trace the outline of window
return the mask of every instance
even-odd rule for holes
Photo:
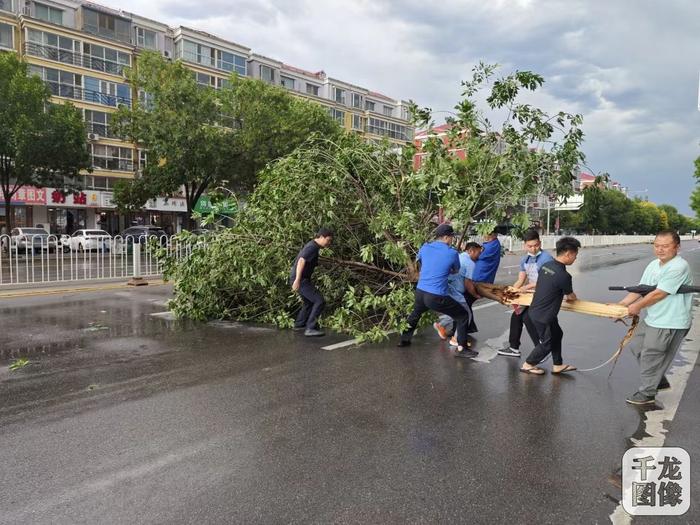
[[[315,96],[319,96],[319,86],[313,84],[307,83],[306,86],[306,93]]]
[[[221,70],[238,73],[240,75],[245,76],[247,73],[246,58],[226,51],[217,50],[217,62],[216,67]]]
[[[329,112],[330,116],[334,119],[342,126],[344,125],[344,117],[345,115],[343,111],[335,109],[336,108],[329,108]]]
[[[92,144],[92,165],[97,168],[121,171],[133,171],[133,151],[131,148],[97,144]]]
[[[138,92],[138,100],[140,105],[147,110],[150,110],[154,108],[155,102],[154,95],[143,90],[139,89]]]
[[[106,112],[90,110],[85,109],[84,112],[84,119],[86,124],[87,132],[96,134],[102,137],[116,138],[110,128],[111,114]]]
[[[231,84],[229,79],[221,78],[217,78],[217,88],[219,89],[224,88],[228,88],[232,85]]]
[[[275,70],[268,66],[264,65],[260,65],[260,78],[264,81],[270,83],[274,83],[274,76]]]
[[[52,95],[76,99],[82,99],[82,76],[74,73],[32,65],[30,65],[29,72],[38,76],[47,84]]]
[[[375,111],[375,102],[369,100],[365,100],[365,109],[369,111]]]
[[[13,8],[13,4],[12,0],[0,0],[0,10],[11,12],[15,11],[14,10]]]
[[[139,155],[139,170],[142,171],[145,169],[147,162],[147,151],[142,149],[138,151]]]
[[[295,79],[291,78],[292,77],[281,76],[280,79],[280,83],[282,87],[293,90],[295,87]]]
[[[117,75],[122,75],[124,67],[131,66],[131,58],[129,54],[109,48],[87,43],[83,43],[83,54],[85,55],[84,66],[97,71],[101,71]]]
[[[334,88],[335,92],[334,96],[334,100],[339,103],[344,104],[345,104],[345,94],[344,90],[338,88]]]
[[[127,43],[131,43],[131,25],[129,21],[104,13],[99,12],[85,7],[83,7],[83,29],[88,32]]]
[[[0,23],[0,48],[12,49],[14,48],[13,39],[13,27],[7,24]]]
[[[197,72],[195,76],[196,81],[198,85],[202,86],[211,87],[216,87],[216,77],[206,74]]]
[[[44,21],[50,22],[55,24],[62,25],[63,23],[63,11],[54,7],[38,3],[35,3],[35,16],[40,19]]]
[[[362,103],[363,97],[359,94],[353,93],[352,96],[352,107],[355,108],[362,108]]]
[[[412,139],[412,132],[409,127],[375,118],[370,118],[369,121],[368,132],[374,134],[384,136],[398,140],[407,141]]]
[[[157,49],[156,36],[156,32],[140,27],[136,27],[136,45],[141,48],[150,49],[154,50]]]
[[[46,32],[29,29],[27,35],[26,52],[30,55],[69,64],[76,64],[80,65],[80,42],[69,38]]]
[[[364,131],[364,120],[365,120],[361,115],[357,115],[353,114],[352,128],[353,130]]]
[[[131,101],[130,87],[126,84],[111,82],[91,77],[85,77],[84,88],[85,86],[84,100],[95,103],[102,104],[114,107],[121,104],[129,105]]]
[[[393,116],[393,112],[394,108],[393,107],[384,105],[383,108],[383,114],[386,116]]]

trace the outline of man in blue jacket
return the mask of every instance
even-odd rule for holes
[[[471,317],[470,310],[465,308],[449,296],[448,285],[448,278],[451,273],[457,273],[460,269],[460,262],[458,252],[451,245],[455,235],[452,225],[442,224],[436,228],[435,233],[436,240],[423,244],[418,253],[417,262],[421,264],[419,278],[415,292],[415,301],[413,310],[407,319],[409,327],[402,335],[398,346],[404,347],[410,345],[412,336],[423,314],[430,310],[447,315],[453,318],[456,324],[458,341],[457,355],[461,357],[476,357],[478,353],[468,349],[467,331]]]

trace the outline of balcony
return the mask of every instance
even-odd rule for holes
[[[114,107],[122,104],[130,106],[131,102],[130,98],[120,96],[96,91],[83,88],[79,86],[73,86],[50,81],[45,81],[52,95],[63,97]]]
[[[121,140],[112,130],[109,125],[105,124],[90,122],[86,122],[86,132],[98,135],[100,137],[116,139]]]
[[[91,160],[93,168],[115,171],[132,172],[134,171],[134,162],[130,160],[117,158],[92,156]]]
[[[30,42],[24,44],[25,54],[31,56],[62,63],[119,76],[122,76],[124,70],[128,65],[118,63],[50,46],[46,46]]]

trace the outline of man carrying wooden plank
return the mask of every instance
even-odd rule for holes
[[[563,237],[556,242],[556,259],[544,264],[539,273],[534,295],[528,314],[536,328],[539,336],[539,344],[535,347],[521,367],[521,372],[537,375],[542,375],[546,372],[538,366],[551,352],[553,361],[552,374],[559,374],[577,370],[573,366],[563,364],[561,352],[563,333],[559,325],[557,316],[561,307],[563,298],[569,301],[576,301],[577,297],[573,291],[571,275],[566,271],[566,267],[574,263],[581,245],[579,241],[572,237]]]
[[[644,296],[637,293],[630,293],[619,303],[628,307],[629,315],[639,315],[642,309],[647,309],[647,315],[645,319],[645,333],[641,350],[635,353],[641,368],[641,384],[638,391],[626,399],[628,403],[638,405],[653,404],[658,390],[671,387],[665,375],[690,328],[692,317],[692,293],[680,293],[680,286],[693,284],[690,269],[686,260],[679,256],[680,238],[674,230],[663,230],[657,234],[654,243],[654,250],[657,258],[648,265],[642,276],[640,284],[656,286],[655,290]]]
[[[521,259],[518,280],[511,286],[516,290],[525,292],[535,290],[539,272],[544,264],[553,260],[552,256],[548,252],[542,251],[540,238],[537,230],[527,230],[523,236],[524,244],[527,251],[526,255]],[[527,314],[528,306],[514,306],[514,311],[511,316],[509,338],[509,346],[497,351],[499,355],[517,357],[521,356],[520,348],[523,326],[525,326],[534,344],[537,345],[539,341],[537,330]]]

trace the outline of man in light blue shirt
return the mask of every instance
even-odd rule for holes
[[[464,251],[459,253],[460,268],[458,272],[451,274],[448,278],[448,295],[469,311],[470,316],[474,316],[471,308],[467,301],[465,293],[468,285],[472,278],[475,266],[475,262],[478,258],[481,252],[481,245],[475,242],[468,242],[464,247]],[[433,325],[441,339],[446,340],[448,337],[454,323],[452,318],[446,315],[441,315],[438,322]],[[449,344],[457,346],[457,338],[453,337]]]
[[[689,265],[678,253],[680,249],[680,238],[674,230],[663,230],[657,234],[654,243],[656,259],[649,264],[643,273],[640,284],[656,286],[655,290],[643,297],[639,294],[629,293],[620,303],[628,308],[630,315],[638,315],[646,307],[645,332],[642,348],[637,354],[641,369],[641,385],[638,391],[626,399],[628,403],[637,405],[654,404],[657,391],[671,387],[665,375],[690,328],[692,319],[692,294],[677,293],[681,285],[692,285],[692,278]]]

